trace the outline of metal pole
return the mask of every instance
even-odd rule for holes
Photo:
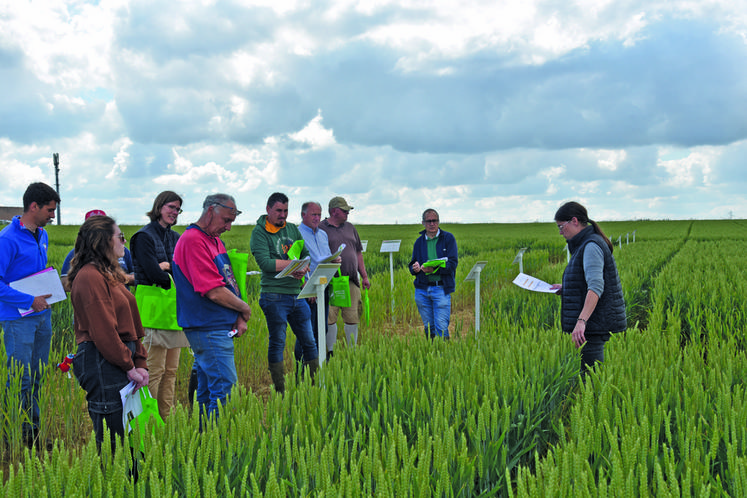
[[[59,154],[54,152],[53,157],[53,161],[55,169],[56,189],[57,194],[61,197],[60,195],[59,172]],[[57,224],[61,226],[61,208],[59,202],[57,205]]]
[[[476,269],[475,282],[475,322],[476,338],[478,337],[478,333],[480,329],[480,277],[481,269]]]
[[[392,297],[391,308],[392,315],[394,312],[395,307],[394,290],[394,286],[393,263],[393,252],[390,252],[390,285]]]

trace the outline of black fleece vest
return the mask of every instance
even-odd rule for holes
[[[164,229],[160,226],[155,225],[159,222],[155,221],[141,228],[133,237],[147,235],[151,237],[154,243],[155,251],[155,255],[158,263],[169,261],[167,262],[171,263],[171,258],[168,254],[172,254],[179,234],[170,229]],[[144,272],[142,266],[138,263],[137,259],[133,257],[133,265],[136,285],[151,285],[152,283]],[[166,245],[170,247],[170,253],[166,252]]]
[[[564,332],[572,332],[575,326],[583,307],[587,292],[587,286],[583,266],[583,257],[585,246],[590,243],[594,243],[602,249],[604,256],[603,276],[604,280],[604,291],[594,311],[586,322],[586,333],[620,332],[627,328],[626,309],[621,285],[614,258],[610,249],[605,240],[599,235],[594,232],[593,226],[589,225],[567,243],[572,256],[563,274],[561,324]]]

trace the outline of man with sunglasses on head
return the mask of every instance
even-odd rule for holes
[[[415,300],[424,325],[426,337],[432,338],[441,337],[448,341],[451,303],[451,294],[455,289],[455,274],[458,263],[458,250],[454,235],[439,228],[439,216],[435,209],[426,209],[421,217],[424,229],[414,243],[412,258],[408,266],[414,276]]]
[[[237,381],[233,340],[245,333],[251,314],[250,306],[243,300],[227,253],[220,236],[224,232],[229,231],[234,220],[241,212],[237,210],[234,198],[225,194],[211,194],[204,200],[202,214],[196,222],[187,227],[176,243],[172,264],[172,270],[177,292],[177,320],[188,340],[194,354],[198,382],[196,396],[201,415],[218,417],[218,404],[225,405],[232,389]]]
[[[327,234],[331,251],[337,251],[340,245],[344,243],[345,247],[341,255],[342,260],[340,270],[341,276],[349,276],[349,282],[351,301],[351,307],[342,307],[330,306],[326,339],[329,357],[333,356],[333,348],[336,341],[338,332],[337,323],[338,313],[342,315],[348,345],[357,345],[359,323],[361,314],[361,289],[369,289],[370,285],[363,258],[363,247],[356,228],[347,221],[349,212],[354,208],[348,204],[344,198],[339,196],[332,198],[329,202],[329,217],[320,223],[319,228],[324,230]]]

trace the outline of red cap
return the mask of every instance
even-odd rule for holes
[[[106,216],[106,213],[102,210],[95,209],[90,211],[85,214],[86,221],[89,217],[94,216]]]

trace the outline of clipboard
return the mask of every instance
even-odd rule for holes
[[[34,296],[52,294],[52,297],[46,299],[47,303],[51,304],[65,300],[67,297],[59,275],[54,267],[48,267],[48,268],[13,282],[9,283],[10,287],[20,292]],[[23,309],[17,308],[22,317],[34,313],[32,308]]]

